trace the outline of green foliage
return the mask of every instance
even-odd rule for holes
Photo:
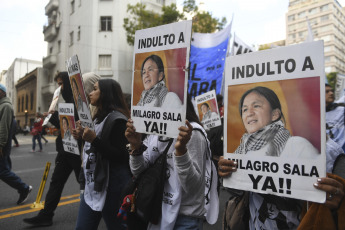
[[[326,75],[328,82],[329,86],[330,84],[332,88],[335,89],[336,80],[337,72],[331,72]]]
[[[271,49],[271,46],[267,44],[263,44],[265,45],[260,45],[259,47],[259,51],[269,49]]]
[[[124,18],[124,22],[123,26],[126,31],[127,41],[129,45],[133,45],[135,37],[135,31],[142,29],[148,28],[171,23],[186,19],[185,15],[190,14],[194,15],[193,20],[192,30],[195,32],[206,33],[211,33],[217,30],[222,30],[227,22],[225,16],[221,20],[212,17],[211,13],[207,12],[198,12],[198,8],[195,3],[195,0],[185,0],[184,3],[183,11],[181,14],[177,9],[176,4],[172,4],[169,6],[162,6],[162,15],[149,10],[146,10],[146,6],[144,4],[138,3],[134,5],[127,4],[127,11],[130,15],[126,18]]]

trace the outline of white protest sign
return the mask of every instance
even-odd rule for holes
[[[43,123],[42,122],[42,126],[48,125],[47,124],[52,115],[50,112],[55,111],[56,106],[58,101],[61,90],[61,86],[60,86],[55,90],[51,104],[48,111],[49,114],[48,115],[45,119]]]
[[[225,96],[224,157],[238,162],[237,169],[229,178],[224,179],[224,186],[254,192],[312,201],[321,203],[325,201],[325,192],[315,189],[313,185],[319,177],[326,177],[325,128],[325,93],[324,70],[323,41],[318,41],[257,52],[227,58],[225,77]]]
[[[65,151],[79,155],[80,154],[79,152],[77,140],[72,136],[72,129],[75,129],[74,109],[74,105],[71,103],[59,103],[58,108],[59,113],[60,127],[63,145]]]
[[[66,65],[70,79],[73,95],[79,118],[81,122],[82,127],[86,127],[86,126],[93,130],[94,130],[91,114],[89,107],[89,103],[86,95],[82,77],[80,69],[80,67],[77,55],[74,55],[66,61]]]
[[[218,106],[216,98],[216,94],[215,90],[213,90],[208,92],[201,95],[195,97],[195,101],[197,105],[197,111],[199,118],[205,129],[209,130],[210,129],[221,125],[221,121],[220,116],[218,110]]]
[[[191,33],[192,21],[181,21],[183,22],[174,23],[153,28],[136,31],[135,38],[133,63],[134,67],[132,83],[132,96],[131,117],[137,132],[157,135],[169,137],[178,137],[178,127],[184,125],[186,113],[186,98],[187,92],[188,70],[186,70],[189,60]]]

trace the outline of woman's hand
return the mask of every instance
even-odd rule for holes
[[[231,175],[233,171],[234,172],[237,171],[237,162],[230,160],[226,159],[222,156],[220,156],[218,163],[218,175],[221,177],[227,177]]]
[[[134,149],[139,149],[141,145],[141,134],[136,132],[136,130],[133,124],[133,120],[129,118],[126,124],[127,130],[126,128],[125,135],[128,141],[131,145],[131,148]]]
[[[90,143],[92,143],[97,136],[95,132],[87,127],[84,130],[82,137],[82,139]]]
[[[178,130],[180,131],[175,144],[175,154],[176,156],[180,156],[184,155],[187,151],[187,150],[186,146],[189,141],[191,137],[193,128],[191,124],[190,124],[188,120],[186,120],[185,124],[188,126],[180,126]]]
[[[80,120],[76,122],[76,129],[73,129],[72,132],[73,137],[78,140],[79,139],[81,139],[83,135],[84,129],[82,128]]]
[[[336,180],[332,178],[326,177],[322,177],[324,178],[319,178],[315,184],[314,183],[314,187],[318,189],[326,192],[326,199],[325,206],[332,210],[337,209],[339,206],[344,196],[344,189],[342,184]]]

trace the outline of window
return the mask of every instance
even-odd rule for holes
[[[321,16],[320,19],[321,22],[324,22],[329,20],[329,15],[323,15],[325,16]]]
[[[331,59],[330,56],[325,56],[324,59],[325,62],[330,62]]]
[[[288,16],[288,21],[291,22],[289,21],[294,21],[295,19],[295,15],[292,15]]]
[[[20,98],[19,96],[17,103],[17,111],[19,114],[20,110]]]
[[[59,40],[58,43],[58,53],[62,52],[61,51],[61,40]]]
[[[309,10],[309,14],[311,15],[316,13],[317,12],[317,8],[313,8]]]
[[[79,25],[78,28],[77,39],[79,42],[81,34],[80,27]]]
[[[22,100],[21,103],[22,101],[22,106],[21,110],[23,113],[24,109],[24,96],[22,96]]]
[[[34,95],[33,91],[31,91],[30,96],[30,110],[32,111],[33,110],[34,100]]]
[[[70,32],[70,46],[74,45],[73,44],[74,36],[74,32],[72,32],[74,31]]]
[[[112,17],[110,16],[102,16],[100,20],[100,31],[112,31]]]
[[[29,99],[28,101],[28,96],[26,93],[25,100],[25,108],[27,111],[28,107],[28,103]]]
[[[99,69],[110,69],[111,67],[111,55],[99,55]]]
[[[304,18],[306,16],[306,12],[304,11],[299,13],[298,14],[298,18]]]
[[[49,54],[52,54],[53,50],[53,47],[50,47],[49,50]]]
[[[327,10],[328,10],[328,4],[324,5],[320,7],[320,11],[323,12]]]
[[[75,2],[76,1],[72,0],[70,4],[71,4],[71,14],[73,14],[75,10]]]

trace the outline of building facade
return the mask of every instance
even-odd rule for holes
[[[24,128],[27,125],[31,127],[34,121],[36,112],[42,112],[47,111],[50,103],[46,101],[42,95],[42,81],[44,78],[44,71],[41,67],[35,69],[18,80],[17,84],[15,86],[17,94],[17,98],[15,104],[14,102],[15,107],[14,111],[16,118],[18,127]],[[50,100],[53,98],[49,98]]]
[[[308,35],[308,20],[312,29],[314,40],[324,40],[324,48],[325,70],[326,73],[333,72],[345,73],[345,7],[342,7],[337,0],[290,0],[289,3],[288,13],[286,15],[286,45],[289,45],[304,42]]]
[[[175,3],[177,1],[151,0],[142,1],[136,0],[129,0],[125,1],[113,0],[101,0],[88,2],[80,0],[50,0],[45,9],[45,13],[48,18],[48,23],[43,27],[44,39],[48,42],[47,51],[47,56],[43,58],[43,66],[47,71],[47,84],[53,84],[54,75],[59,71],[66,71],[66,66],[65,61],[70,57],[77,54],[79,60],[82,73],[89,72],[93,72],[103,77],[107,77],[112,78],[118,81],[122,87],[124,93],[131,93],[131,80],[133,68],[133,47],[128,45],[126,39],[126,33],[123,27],[123,20],[127,16],[127,4],[134,4],[141,2],[147,5],[147,9],[158,11],[165,4]],[[54,90],[49,92],[53,94]]]

